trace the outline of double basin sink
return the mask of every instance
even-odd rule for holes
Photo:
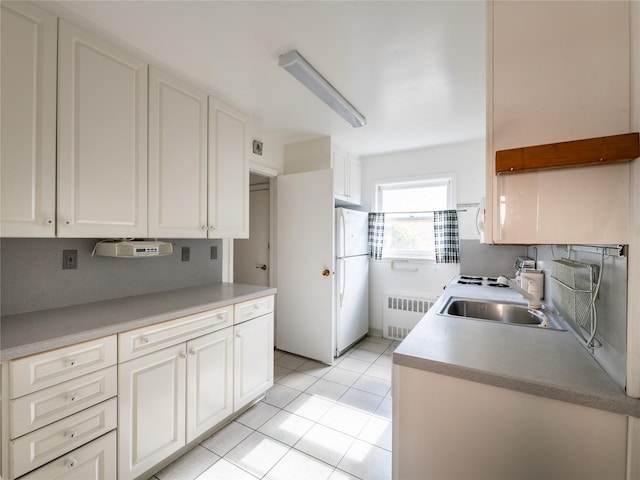
[[[478,320],[497,322],[504,324],[542,328],[554,330],[566,330],[557,315],[544,305],[539,309],[531,309],[524,305],[513,303],[485,300],[472,299],[457,297],[450,297],[438,314],[459,317],[463,317]]]

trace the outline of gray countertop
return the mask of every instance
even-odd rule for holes
[[[640,400],[628,397],[579,342],[571,330],[559,331],[533,327],[526,327],[458,317],[445,316],[438,313],[450,297],[486,299],[527,304],[517,292],[510,289],[450,284],[434,306],[402,342],[393,354],[393,363],[399,365],[454,377],[630,416],[640,417]]]
[[[2,317],[0,321],[0,362],[109,335],[182,316],[252,299],[276,293],[276,289],[252,285],[228,283],[212,284],[72,306]]]

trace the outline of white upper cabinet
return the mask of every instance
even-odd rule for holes
[[[533,244],[601,244],[628,243],[629,201],[629,164],[584,167],[495,175],[495,151],[627,133],[630,127],[629,2],[521,2],[497,1],[489,4],[489,31],[493,38],[489,44],[488,147],[487,184],[489,239],[496,243]]]
[[[132,55],[64,21],[60,21],[58,72],[58,237],[147,237],[147,65]]]
[[[335,146],[332,150],[334,183],[334,195],[335,199],[340,201],[358,205],[361,203],[361,168],[360,159]]]
[[[207,238],[207,94],[154,68],[150,68],[149,79],[149,236],[169,238]]]
[[[246,147],[246,116],[240,112],[225,105],[215,99],[209,98],[209,176],[208,225],[210,238],[249,238],[249,168]]]
[[[26,2],[2,2],[1,6],[1,122],[2,126],[1,145],[1,186],[0,235],[7,237],[55,237],[56,102],[56,74],[57,18]]]
[[[316,139],[285,145],[284,173],[289,174],[328,169],[332,169],[333,179],[333,196],[338,204],[344,204],[361,205],[361,162],[359,158],[333,144],[329,136]]]

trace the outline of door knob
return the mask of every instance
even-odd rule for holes
[[[322,271],[322,276],[328,277],[330,275],[330,271],[327,269],[326,269]]]
[[[259,266],[256,266],[257,269],[262,269],[260,270],[266,271],[268,267],[267,266],[266,264],[263,264]]]

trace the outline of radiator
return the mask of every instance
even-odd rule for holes
[[[383,337],[396,340],[400,340],[404,339],[431,307],[438,298],[429,299],[388,293],[383,295]]]

